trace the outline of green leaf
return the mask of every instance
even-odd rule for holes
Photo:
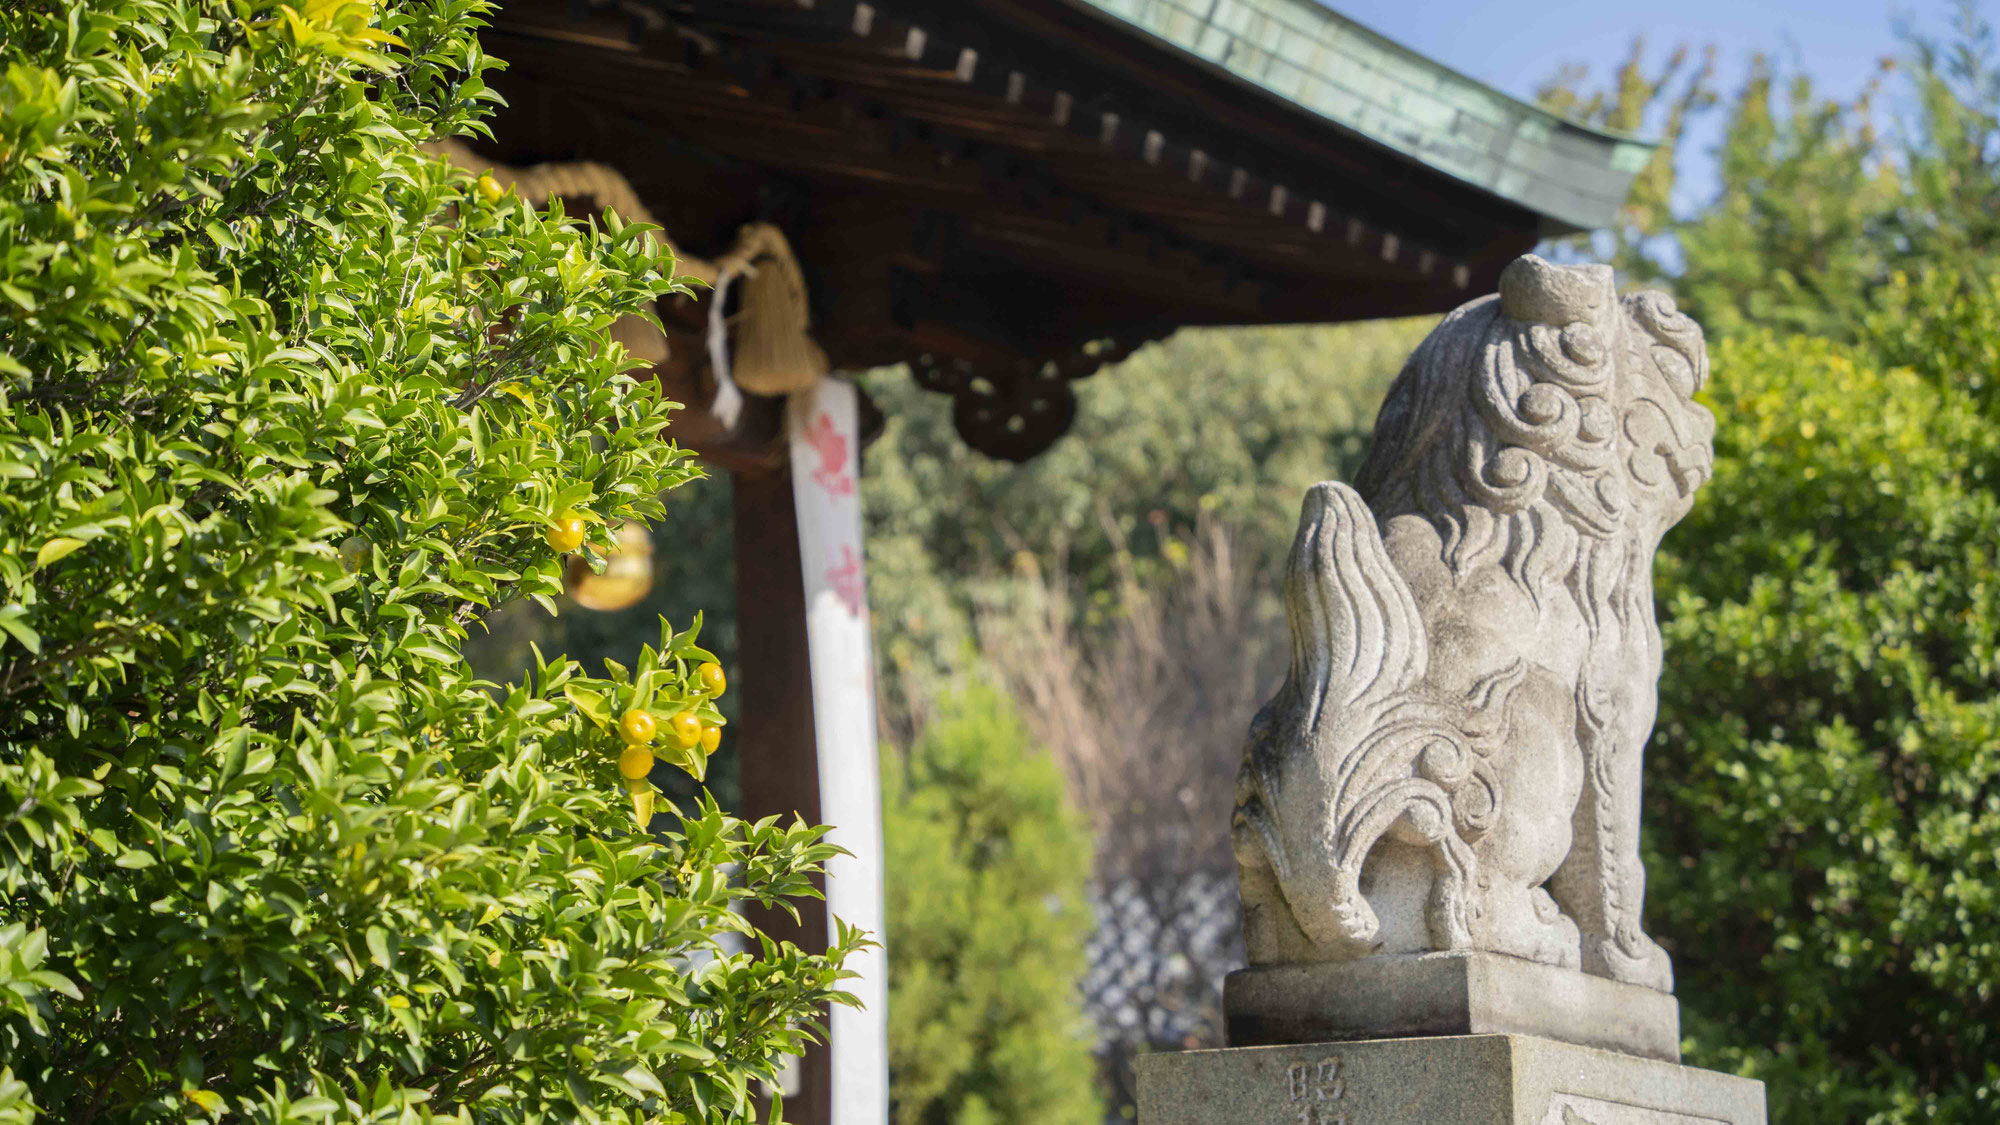
[[[40,306],[28,290],[13,282],[5,280],[0,280],[0,295],[3,295],[26,312],[33,313]]]
[[[37,569],[58,561],[84,546],[85,540],[72,537],[56,537],[48,540],[37,550],[34,564]]]
[[[366,930],[365,941],[373,962],[378,966],[386,970],[394,968],[389,945],[389,936],[386,930],[378,926],[371,926]]]
[[[564,684],[563,694],[576,706],[577,710],[588,718],[600,728],[608,728],[612,720],[611,710],[605,698],[598,693],[575,683]]]
[[[30,653],[39,655],[41,651],[41,642],[40,635],[21,620],[26,614],[25,607],[16,604],[0,607],[0,630],[28,649]]]

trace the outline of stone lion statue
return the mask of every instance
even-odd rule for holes
[[[1527,255],[1506,268],[1497,294],[1456,310],[1418,348],[1390,390],[1355,488],[1324,482],[1307,494],[1285,586],[1294,644],[1289,679],[1252,722],[1232,826],[1252,965],[1450,950],[1498,952],[1672,992],[1670,959],[1640,928],[1644,881],[1638,850],[1641,753],[1654,725],[1662,653],[1649,575],[1656,546],[1711,473],[1713,417],[1692,398],[1708,376],[1701,330],[1661,292],[1619,298],[1608,266],[1557,266]]]

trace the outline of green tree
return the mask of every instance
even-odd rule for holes
[[[1717,158],[1721,190],[1690,213],[1676,213],[1677,167],[1690,123],[1720,107],[1711,46],[1698,69],[1687,71],[1688,48],[1676,48],[1655,76],[1645,73],[1643,41],[1635,41],[1630,56],[1606,88],[1587,92],[1588,70],[1575,64],[1561,69],[1537,92],[1541,104],[1593,124],[1655,135],[1662,145],[1638,177],[1619,223],[1608,232],[1571,239],[1571,247],[1611,262],[1631,284],[1671,284],[1684,308],[1713,331],[1732,331],[1751,325],[1823,333],[1858,315],[1871,288],[1884,279],[1893,251],[1886,236],[1903,186],[1873,118],[1879,80],[1849,102],[1825,98],[1806,75],[1781,76],[1768,54],[1754,55],[1742,86],[1728,100]]]
[[[1672,224],[1685,265],[1672,285],[1683,306],[1713,333],[1733,333],[1750,326],[1837,337],[1846,336],[1900,255],[1888,231],[1902,192],[1902,177],[1885,150],[1871,115],[1878,91],[1871,87],[1850,104],[1822,97],[1805,75],[1783,79],[1762,55],[1732,105],[1719,154],[1723,187],[1715,201],[1686,221]]]
[[[990,688],[975,688],[943,700],[938,718],[919,735],[905,754],[884,760],[884,820],[888,883],[887,945],[890,958],[891,1086],[897,1125],[995,1125],[1006,1122],[1094,1125],[1102,1116],[1092,1083],[1091,1037],[1077,995],[1091,921],[1084,893],[1092,852],[1088,834],[1066,800],[1063,779],[1052,761],[1036,750],[1008,700]]]
[[[649,745],[653,777],[704,772],[700,733],[721,720],[693,631],[672,633],[602,679],[557,660],[505,690],[472,678],[459,654],[468,624],[509,601],[560,593],[560,550],[602,550],[606,525],[659,513],[659,494],[693,475],[661,433],[670,405],[628,377],[608,325],[676,288],[671,263],[636,226],[581,229],[421,155],[419,143],[483,128],[482,0],[416,0],[379,9],[366,0],[26,0],[0,7],[0,1053],[0,1120],[338,1122],[717,1122],[738,1120],[834,992],[851,932],[824,958],[760,940],[729,905],[804,895],[826,848],[816,828],[741,824],[705,801],[636,829],[619,774],[620,728]]]
[[[1918,114],[1898,145],[1899,163],[1907,170],[1908,192],[1899,202],[1891,234],[1901,252],[1900,265],[1909,270],[1946,268],[1970,277],[1984,271],[2000,254],[2000,40],[1974,0],[1958,0],[1948,39],[1928,35],[1909,25],[1902,29]]]

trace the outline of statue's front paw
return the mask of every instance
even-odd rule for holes
[[[1673,976],[1671,960],[1666,951],[1646,935],[1635,930],[1587,942],[1585,946],[1585,971],[1670,994],[1673,990]]]
[[[1552,897],[1543,888],[1534,888],[1530,893],[1530,902],[1537,920],[1544,928],[1541,936],[1542,944],[1530,959],[1571,969],[1580,969],[1581,932],[1576,923],[1563,913]]]

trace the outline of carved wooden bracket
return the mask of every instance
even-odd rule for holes
[[[1094,374],[1107,364],[1121,361],[1157,334],[1092,340],[1054,355],[995,362],[980,362],[926,353],[911,362],[912,378],[925,389],[953,396],[953,426],[969,446],[993,458],[1020,463],[1038,455],[1066,433],[1074,418],[1077,402],[1071,383]]]

